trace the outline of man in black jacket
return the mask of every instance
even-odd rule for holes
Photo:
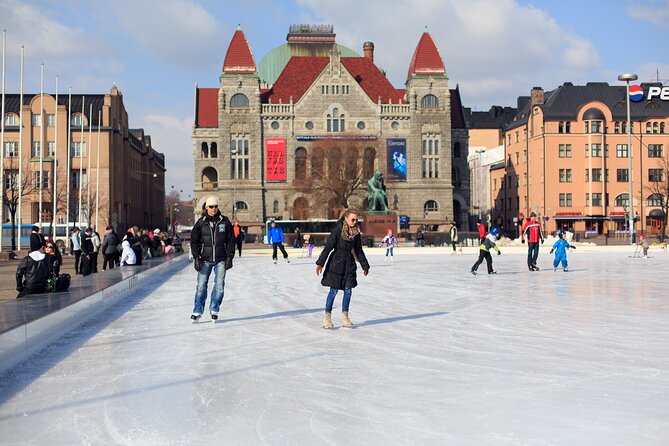
[[[17,298],[23,297],[30,294],[41,294],[47,291],[48,280],[50,277],[50,265],[43,246],[37,250],[32,252],[22,260],[17,269],[16,273],[17,291],[19,291]]]
[[[235,252],[235,239],[232,225],[228,218],[221,214],[218,207],[218,199],[214,196],[209,196],[206,201],[204,211],[201,218],[195,223],[191,232],[191,252],[193,256],[195,268],[198,272],[193,311],[191,317],[194,323],[198,321],[204,311],[207,294],[207,285],[212,271],[214,271],[214,287],[211,294],[210,303],[210,312],[212,321],[215,322],[218,318],[219,309],[224,296],[225,275],[227,270],[231,268]]]
[[[81,267],[81,274],[84,276],[90,275],[92,272],[92,266],[93,254],[94,248],[92,240],[92,228],[88,227],[90,228],[86,228],[84,235],[81,239],[82,262]]]

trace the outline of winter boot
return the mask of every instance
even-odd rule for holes
[[[342,312],[342,328],[353,328],[353,325],[348,315],[348,311],[344,311],[346,312]]]
[[[335,327],[334,326],[331,319],[331,313],[326,311],[325,316],[323,321],[323,325],[322,325],[324,329],[332,329]]]

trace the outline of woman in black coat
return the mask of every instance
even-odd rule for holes
[[[323,328],[332,329],[331,313],[335,297],[338,290],[344,290],[344,296],[342,306],[342,328],[353,328],[348,315],[349,305],[353,288],[357,286],[356,273],[356,258],[360,263],[366,277],[370,267],[362,248],[362,243],[359,229],[356,225],[357,221],[357,213],[349,209],[345,213],[329,236],[324,249],[317,261],[316,272],[318,276],[325,268],[321,282],[323,286],[330,287],[326,302],[325,313]]]

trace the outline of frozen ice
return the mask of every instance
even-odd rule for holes
[[[273,264],[269,255],[245,254],[228,273],[219,322],[213,325],[206,313],[196,325],[190,322],[196,273],[189,262],[178,262],[170,274],[157,275],[132,292],[120,304],[62,338],[0,378],[0,444],[42,445],[107,444],[142,445],[315,445],[398,445],[669,445],[669,300],[666,293],[669,255],[658,252],[650,259],[632,259],[629,252],[570,252],[568,273],[552,270],[552,256],[541,252],[538,272],[528,272],[522,248],[493,257],[498,276],[487,276],[484,263],[475,277],[468,273],[476,254],[452,256],[444,249],[396,249],[395,263],[384,263],[381,250],[370,250],[371,271],[354,290],[350,312],[355,329],[340,329],[341,293],[337,296],[333,330],[321,329],[326,292],[315,274],[315,260],[291,255],[292,263]]]

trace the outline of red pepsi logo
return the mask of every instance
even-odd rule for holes
[[[629,88],[629,97],[632,102],[639,102],[643,100],[644,98],[644,93],[642,88],[638,85],[631,85]]]

